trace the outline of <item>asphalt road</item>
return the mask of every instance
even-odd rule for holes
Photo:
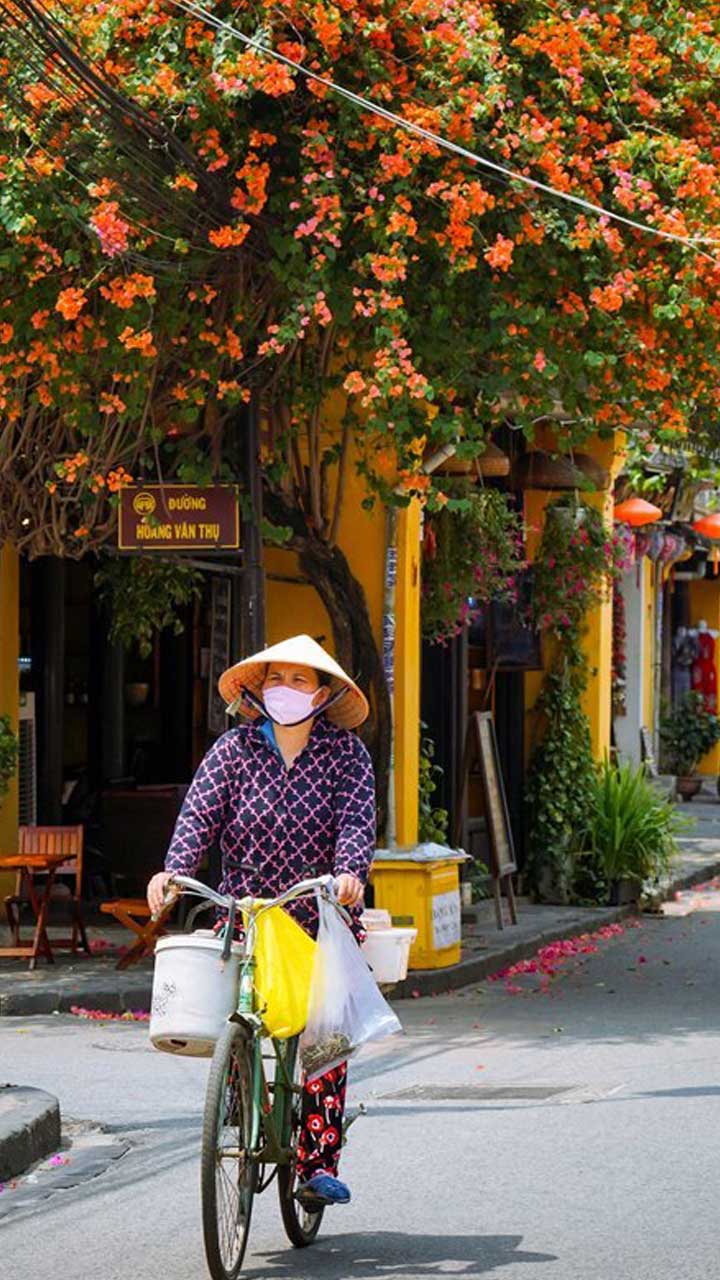
[[[352,1097],[367,1101],[371,1113],[354,1127],[342,1168],[355,1193],[352,1205],[328,1212],[320,1239],[311,1250],[296,1253],[284,1240],[273,1187],[258,1201],[244,1274],[256,1280],[364,1280],[501,1274],[508,1280],[703,1280],[718,1274],[717,1188],[720,1183],[720,981],[720,919],[714,899],[704,911],[682,920],[652,920],[600,945],[600,952],[570,961],[545,994],[534,977],[521,979],[514,994],[498,983],[398,1006],[408,1033],[357,1062]],[[0,1195],[0,1273],[4,1280],[42,1280],[71,1273],[80,1280],[200,1280],[206,1275],[199,1224],[198,1137],[206,1064],[165,1057],[149,1049],[142,1025],[90,1024],[58,1015],[48,1019],[0,1019],[0,1077],[50,1090],[60,1097],[64,1117],[102,1125],[110,1133],[115,1157],[84,1164],[81,1142],[60,1174],[66,1185],[50,1193],[55,1169]]]

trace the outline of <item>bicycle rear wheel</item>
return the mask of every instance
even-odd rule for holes
[[[202,1219],[207,1264],[213,1280],[236,1280],[241,1268],[248,1238],[258,1167],[248,1156],[252,1137],[253,1097],[253,1039],[245,1028],[230,1022],[217,1041],[209,1074],[203,1126],[201,1172]]]
[[[307,1247],[314,1241],[318,1233],[324,1212],[323,1207],[313,1213],[302,1207],[293,1197],[297,1186],[297,1167],[296,1149],[301,1126],[302,1096],[294,1091],[289,1101],[288,1120],[283,1138],[285,1143],[291,1150],[290,1162],[278,1168],[278,1185],[281,1214],[285,1230],[289,1240],[297,1248]],[[297,1085],[302,1081],[298,1050],[298,1037],[286,1042],[285,1060],[289,1078]]]

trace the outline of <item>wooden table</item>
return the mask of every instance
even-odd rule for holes
[[[20,940],[18,927],[14,946],[0,947],[0,957],[30,958],[29,969],[34,970],[39,954],[44,954],[49,963],[54,963],[54,957],[46,929],[50,902],[55,878],[59,867],[67,861],[67,853],[54,855],[22,854],[0,857],[0,871],[16,870],[20,875],[20,894],[24,883],[27,887],[27,897],[35,917],[36,923],[32,943],[23,944]],[[39,874],[45,877],[41,893],[34,877]]]

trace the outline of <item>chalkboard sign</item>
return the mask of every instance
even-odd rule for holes
[[[492,713],[488,712],[473,712],[468,725],[462,772],[463,796],[472,772],[477,771],[482,779],[487,833],[489,837],[490,865],[494,893],[497,925],[499,929],[503,929],[501,890],[505,892],[512,924],[518,923],[512,875],[518,871]],[[462,798],[457,807],[458,816],[463,810]]]
[[[477,744],[477,761],[482,778],[486,807],[486,820],[489,834],[493,875],[499,879],[517,871],[513,840],[499,758],[493,718],[491,712],[475,712],[472,718]]]
[[[218,679],[230,664],[231,604],[231,582],[229,577],[213,575],[212,582],[210,658],[209,667],[208,719],[208,730],[210,734],[220,735],[230,726],[226,712],[226,704],[218,689]]]

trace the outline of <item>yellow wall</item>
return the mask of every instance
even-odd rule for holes
[[[13,726],[17,729],[19,702],[18,658],[19,654],[19,559],[14,547],[7,543],[0,550],[0,713],[9,715]],[[13,780],[7,797],[0,802],[0,853],[14,853],[17,849],[18,801],[17,780]],[[14,876],[0,876],[0,895],[10,891],[14,884]]]
[[[720,578],[697,580],[690,583],[690,625],[695,628],[700,620],[705,620],[711,630],[720,631]],[[720,775],[720,743],[710,751],[701,761],[698,772],[704,775]],[[716,645],[716,662],[718,650]]]
[[[420,635],[420,507],[416,501],[397,515],[396,646],[395,650],[394,749],[395,764],[394,783],[396,804],[395,833],[399,847],[416,845],[418,837],[418,802],[421,646]],[[386,510],[379,502],[370,512],[361,507],[368,491],[356,468],[357,454],[352,449],[346,465],[345,490],[337,541],[348,560],[351,571],[363,587],[375,640],[381,646],[385,600]],[[334,653],[334,642],[331,621],[314,587],[300,581],[277,581],[278,577],[289,579],[302,579],[296,552],[280,548],[266,548],[264,560],[268,577],[266,597],[268,643],[275,643],[289,635],[305,632],[320,640]],[[337,420],[342,405],[335,399],[328,404],[328,438],[332,439],[332,422]]]
[[[353,574],[363,585],[376,641],[381,642],[384,599],[385,525],[385,510],[379,503],[369,512],[363,509],[361,504],[367,493],[362,477],[357,474],[355,454],[352,450],[346,464],[345,492],[338,534],[338,544],[346,556]],[[301,577],[295,553],[282,548],[265,548],[265,570],[270,575],[267,587],[267,643],[276,643],[290,634],[307,633],[316,637],[324,634],[329,649],[334,650],[332,631],[328,615],[314,588],[308,585],[272,581],[272,574],[295,578]]]
[[[588,681],[582,704],[589,718],[593,753],[598,760],[609,750],[611,738],[612,609],[612,601],[609,597],[589,613],[582,647],[588,662]],[[546,507],[563,495],[552,491],[528,490],[524,494],[528,558],[533,559],[541,538]],[[614,477],[623,461],[618,441],[593,439],[583,448]],[[526,751],[531,752],[534,739],[534,719],[532,712],[542,685],[542,672],[532,672],[525,675],[525,705],[529,731],[526,736]],[[603,511],[609,525],[612,520],[612,483],[608,491],[593,493],[586,497],[589,502]],[[543,438],[542,447],[555,448],[554,437]],[[546,667],[550,655],[545,655]]]

